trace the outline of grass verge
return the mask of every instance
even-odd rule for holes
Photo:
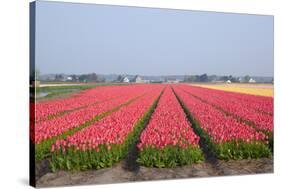
[[[62,97],[63,98],[75,93],[77,93],[83,90],[99,87],[106,86],[120,86],[125,85],[127,84],[117,83],[96,83],[92,84],[84,84],[78,85],[60,86],[49,86],[39,87],[35,87],[35,92],[36,94],[43,93],[47,93],[47,95],[45,96],[36,96],[36,100],[38,101],[54,99],[54,98],[58,98]]]

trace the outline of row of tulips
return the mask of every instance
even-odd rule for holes
[[[223,93],[219,92],[222,94],[215,96],[213,95],[217,93],[217,91],[216,90],[206,89],[200,87],[196,87],[187,85],[180,85],[179,87],[189,93],[214,106],[231,115],[251,124],[256,128],[259,130],[265,131],[271,133],[273,132],[273,115],[265,114],[264,113],[255,111],[254,109],[247,105],[247,103],[232,99],[225,95],[223,94],[228,94],[227,92]],[[268,109],[271,109],[272,112],[274,108],[270,105]],[[253,95],[248,95],[250,100],[250,98]]]
[[[216,154],[219,159],[236,159],[253,158],[266,157],[270,156],[270,149],[266,146],[267,141],[267,137],[264,133],[256,131],[254,128],[244,124],[243,122],[239,122],[231,116],[228,116],[224,113],[215,108],[211,105],[203,102],[197,98],[194,97],[182,89],[184,87],[177,86],[173,86],[174,90],[176,94],[181,102],[186,112],[189,116],[192,121],[195,128],[200,137],[203,137],[212,151]]]
[[[109,99],[115,98],[123,95],[134,90],[139,90],[139,88],[146,88],[143,86],[138,85],[134,85],[132,86],[108,86],[93,88],[94,89],[89,89],[73,95],[69,98],[52,100],[36,103],[36,110],[35,114],[36,114],[35,118],[37,123],[38,122],[44,120],[49,119],[64,112],[65,112],[85,107],[94,104],[105,101]]]
[[[56,169],[81,170],[92,168],[100,168],[109,166],[125,157],[130,147],[138,137],[145,123],[149,118],[156,104],[157,99],[163,89],[163,86],[159,85],[154,87],[155,89],[137,100],[121,108],[117,111],[72,135],[62,140],[58,140],[52,147],[52,155],[51,166],[54,171]]]
[[[218,91],[214,91],[215,93],[214,95],[217,93],[227,97],[227,98],[235,100],[233,101],[242,103],[246,106],[255,110],[261,113],[266,114],[273,115],[274,111],[273,104],[274,106],[274,102],[273,97],[269,97],[253,95],[244,94],[240,93],[235,93],[222,91],[216,92]],[[209,91],[209,92],[213,92],[213,91]]]
[[[149,86],[144,89],[143,87],[135,88],[135,90],[129,91],[121,97],[110,100],[79,110],[69,113],[57,118],[36,123],[35,128],[35,133],[36,155],[36,159],[39,160],[49,155],[51,145],[59,138],[64,138],[68,135],[78,131],[82,128],[86,127],[112,111],[116,110],[120,107],[127,104],[140,97],[146,93],[152,91],[150,90],[155,90],[154,87]]]
[[[42,141],[53,137],[59,135],[69,129],[79,126],[87,121],[91,120],[92,119],[98,115],[102,113],[110,110],[117,106],[122,104],[134,98],[135,98],[141,94],[143,94],[143,89],[139,89],[141,90],[136,90],[126,94],[121,97],[101,103],[94,105],[75,111],[69,113],[54,119],[43,121],[36,124],[35,131],[36,134],[35,139],[35,143],[38,144],[42,142]]]
[[[198,144],[199,142],[199,137],[194,133],[190,123],[187,119],[185,113],[182,108],[172,90],[170,86],[168,86],[161,97],[157,106],[153,113],[148,125],[142,133],[140,137],[140,143],[138,144],[139,154],[138,162],[146,166],[165,167],[176,167],[174,166],[189,164],[203,160],[203,155]]]
[[[273,97],[269,97],[254,95],[245,94],[241,93],[233,92],[229,92],[220,90],[216,90],[202,87],[195,87],[194,85],[194,89],[196,89],[205,93],[209,93],[209,95],[215,98],[219,98],[222,96],[230,101],[231,101],[234,103],[241,103],[248,108],[254,109],[255,110],[261,113],[266,114],[273,115],[273,106],[274,102],[273,101]]]

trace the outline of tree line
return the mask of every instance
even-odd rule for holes
[[[55,77],[55,81],[62,81],[69,80],[73,82],[105,82],[105,78],[96,74],[97,73],[91,73],[87,74],[83,74],[79,75],[73,74],[69,75],[66,77],[65,75],[61,74],[56,74]]]
[[[248,81],[252,78],[248,75],[247,75],[243,77],[235,77],[231,75],[227,76],[208,75],[205,72],[204,74],[200,75],[194,75],[184,76],[184,82],[207,82],[218,81],[222,81],[227,82],[225,81],[230,81],[235,83],[236,82],[250,82]]]

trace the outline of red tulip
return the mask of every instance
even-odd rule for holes
[[[111,92],[109,86],[105,91],[110,94],[104,94],[102,91],[99,97],[103,95],[111,99],[105,101],[101,103],[95,104],[82,109],[77,110],[56,118],[49,120],[41,121],[35,125],[35,143],[38,144],[45,140],[59,135],[68,130],[81,125],[87,121],[91,120],[96,116],[108,111],[119,105],[123,104],[128,101],[148,92],[154,88],[150,85],[148,86],[140,85],[127,86],[126,88],[120,87],[118,92],[114,86]],[[86,97],[90,99],[91,98],[95,98],[94,102],[99,100],[96,94],[91,97],[89,92],[85,92]],[[116,98],[117,94],[122,96],[117,97]],[[83,100],[78,98],[75,100]],[[101,98],[104,99],[105,97]]]
[[[262,130],[273,132],[273,97],[266,97],[236,93],[210,89],[205,88],[186,85],[180,85],[179,88],[193,95],[214,106],[219,108],[224,111],[229,113],[234,116],[238,117],[246,121],[252,122],[256,127]]]
[[[198,146],[199,138],[193,131],[191,127],[191,123],[187,120],[184,112],[176,98],[170,86],[168,86],[165,90],[161,97],[155,110],[146,128],[142,133],[140,137],[140,143],[136,146],[141,150],[149,146],[153,146],[157,148],[163,149],[165,146],[170,145],[176,146],[177,145],[183,148],[187,148],[189,144],[193,146]]]
[[[258,140],[262,141],[266,140],[266,135],[261,132],[257,132],[254,128],[243,123],[239,122],[234,118],[232,116],[228,116],[223,112],[215,108],[211,105],[200,100],[189,94],[191,90],[193,93],[193,87],[188,86],[184,85],[180,85],[173,87],[176,93],[183,102],[190,112],[191,112],[192,116],[198,120],[201,128],[210,135],[214,143],[223,143],[221,142],[240,140],[247,142]],[[196,95],[200,96],[200,98],[202,94],[205,94],[204,91],[196,91]],[[210,99],[211,94],[209,91],[209,95],[206,95],[204,100]],[[225,98],[224,104],[228,103]],[[240,110],[243,111],[243,109]]]
[[[144,115],[148,110],[159,95],[164,86],[162,85],[149,85],[145,87],[150,89],[150,91],[140,98],[134,101],[128,105],[124,106],[117,111],[111,114],[89,126],[85,128],[71,136],[68,136],[66,139],[57,141],[55,145],[52,145],[57,149],[63,149],[67,148],[72,147],[78,150],[94,149],[98,152],[99,150],[98,145],[106,145],[109,151],[111,149],[110,144],[122,144],[133,130],[136,124]],[[141,90],[145,90],[144,88]]]

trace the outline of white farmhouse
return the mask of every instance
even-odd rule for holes
[[[72,81],[74,79],[70,76],[69,76],[65,79],[68,81]]]
[[[127,78],[129,77],[124,77],[122,81],[125,83],[129,83],[131,81]]]
[[[135,80],[135,83],[143,83],[143,82],[142,78],[138,75],[137,75],[134,80]]]
[[[226,83],[231,83],[231,81],[229,80],[227,80]]]
[[[256,81],[252,78],[250,78],[249,83],[256,83]]]

